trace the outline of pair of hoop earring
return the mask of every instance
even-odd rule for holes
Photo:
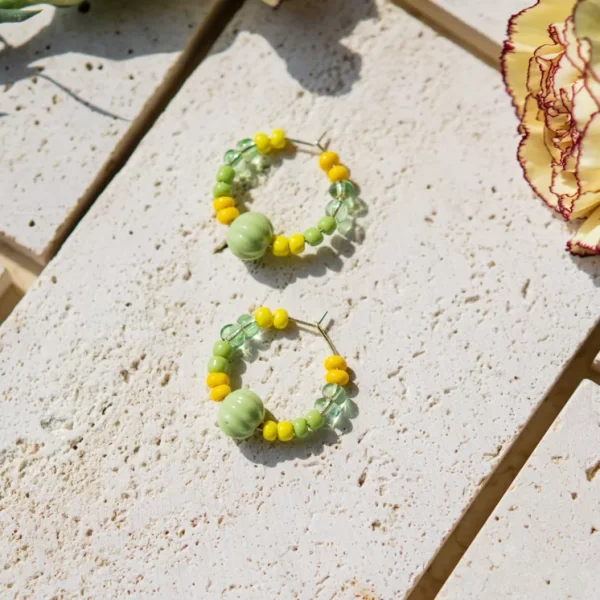
[[[220,338],[213,346],[213,353],[208,363],[207,385],[210,389],[210,398],[219,404],[218,425],[226,435],[238,440],[247,439],[258,433],[267,441],[288,442],[296,438],[302,439],[323,427],[336,427],[356,414],[356,407],[345,389],[351,382],[347,362],[338,352],[322,324],[327,312],[318,322],[313,323],[290,317],[285,309],[279,308],[273,312],[268,307],[261,307],[252,315],[246,314],[239,317],[235,323],[226,325],[221,329]],[[265,132],[240,141],[235,148],[225,153],[222,166],[218,169],[213,192],[213,207],[219,222],[229,226],[227,246],[237,258],[247,261],[260,259],[270,249],[274,256],[281,257],[301,254],[308,245],[317,246],[336,231],[345,236],[352,230],[355,218],[361,207],[356,188],[350,179],[350,171],[341,161],[336,152],[328,151],[322,144],[323,136],[313,143],[287,138],[283,130],[275,129],[269,137]],[[265,407],[260,397],[253,390],[243,389],[232,391],[228,370],[242,355],[241,350],[262,332],[270,329],[285,330],[291,322],[315,330],[327,342],[331,353],[324,361],[326,383],[312,409],[296,419],[278,421]],[[288,144],[312,146],[320,151],[319,165],[328,175],[330,199],[325,208],[325,215],[302,233],[294,233],[290,236],[274,235],[274,228],[269,218],[258,212],[239,213],[233,190],[253,186],[258,174],[267,170],[270,164],[269,155],[286,148]]]

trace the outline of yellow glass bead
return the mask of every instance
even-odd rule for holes
[[[275,256],[279,256],[281,257],[289,255],[289,241],[287,237],[283,236],[276,236],[273,241],[272,247],[272,251]]]
[[[254,140],[257,149],[260,153],[264,154],[268,153],[271,149],[271,142],[269,136],[265,133],[261,132],[254,135]]]
[[[289,237],[289,249],[292,254],[296,255],[302,253],[305,249],[305,237],[301,234],[294,234]]]
[[[235,202],[234,198],[227,196],[222,196],[215,199],[213,203],[214,210],[218,213],[220,210],[231,207],[235,207]]]
[[[346,371],[348,367],[346,361],[342,356],[336,355],[332,355],[325,359],[324,363],[325,369],[330,370],[339,370]]]
[[[268,307],[263,306],[256,310],[254,314],[255,321],[261,328],[266,329],[272,327],[273,323],[273,315],[271,311]]]
[[[349,381],[349,375],[346,371],[339,369],[333,369],[327,371],[325,378],[328,383],[333,383],[337,384],[341,386],[345,386]]]
[[[230,207],[219,210],[217,214],[217,218],[219,222],[226,225],[230,225],[239,215],[239,210],[235,207]]]
[[[285,131],[281,129],[274,129],[271,134],[270,143],[273,148],[277,149],[281,149],[285,148],[287,142],[286,137]]]
[[[335,165],[339,164],[339,155],[335,152],[330,151],[326,151],[320,155],[319,162],[320,168],[327,172]]]
[[[343,180],[348,180],[350,176],[350,172],[349,172],[348,168],[340,164],[341,165],[336,165],[331,168],[328,172],[329,179],[333,183]]]
[[[209,373],[206,379],[206,383],[209,388],[214,388],[221,385],[229,385],[230,381],[229,377],[227,373],[221,372],[212,372],[214,373]]]
[[[275,441],[278,436],[278,431],[277,422],[269,420],[264,423],[263,428],[263,438],[268,441]]]
[[[277,431],[278,439],[284,442],[292,440],[294,437],[294,429],[292,423],[288,421],[282,421],[277,424]]]
[[[276,329],[285,329],[289,322],[289,318],[288,314],[286,310],[281,308],[275,310],[273,317],[273,324]]]
[[[229,385],[219,385],[211,389],[210,396],[212,400],[218,402],[222,401],[231,393],[231,389]]]

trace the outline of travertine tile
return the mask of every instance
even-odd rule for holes
[[[515,160],[516,123],[498,74],[392,5],[338,2],[285,3],[273,13],[257,2],[249,2],[59,253],[1,331],[0,378],[3,497],[0,583],[18,595],[120,597],[130,592],[136,597],[271,598],[279,594],[301,598],[404,597],[597,318],[599,260],[577,261],[564,252],[565,226],[532,195]],[[330,333],[356,373],[360,413],[350,434],[272,448],[256,440],[235,445],[215,428],[217,408],[204,391],[205,365],[221,326],[262,303],[306,319],[318,318],[325,308],[333,318]],[[210,189],[223,152],[244,136],[276,125],[307,140],[326,130],[360,186],[370,212],[361,220],[365,240],[353,245],[338,238],[302,260],[269,259],[247,266],[226,251],[214,254],[226,231],[212,216]],[[250,364],[242,377],[280,417],[302,415],[320,394],[326,346],[312,334],[291,332]],[[321,216],[328,186],[313,157],[285,161],[253,195],[252,207],[270,214],[278,231],[302,231]]]
[[[90,11],[84,15],[76,9],[44,9],[43,13],[22,24],[0,25],[0,160],[3,168],[0,183],[0,237],[43,264],[48,260],[52,243],[63,227],[67,227],[82,195],[108,158],[120,138],[176,59],[192,31],[205,14],[208,3],[183,0],[167,3],[158,0],[123,2],[109,0],[93,3]]]
[[[597,558],[600,552],[599,472],[600,462],[600,387],[586,380],[579,388],[523,469],[512,486],[466,553],[439,596],[445,600],[490,598],[517,599],[587,599],[600,597],[600,584],[597,577]]]

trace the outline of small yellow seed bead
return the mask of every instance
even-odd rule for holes
[[[239,215],[239,210],[235,207],[230,207],[219,210],[217,214],[217,218],[219,222],[226,225],[230,225]]]
[[[230,381],[229,377],[227,373],[221,372],[213,372],[209,373],[206,379],[206,383],[209,388],[214,388],[221,385],[229,385]]]
[[[338,181],[345,180],[349,179],[350,175],[348,168],[343,165],[335,165],[328,171],[328,175],[331,182],[334,183]]]
[[[302,253],[305,249],[305,237],[301,234],[292,234],[289,239],[289,249],[292,254],[296,255]]]
[[[326,151],[321,154],[319,160],[320,168],[327,172],[330,171],[331,168],[339,163],[339,155],[335,152],[330,151]]]
[[[263,428],[263,438],[268,441],[275,441],[278,436],[278,430],[277,423],[273,421],[269,420],[264,423]]]
[[[234,198],[227,196],[222,196],[215,199],[213,203],[214,210],[218,213],[220,210],[231,207],[235,207],[235,202]]]
[[[342,356],[336,355],[332,355],[325,359],[324,363],[325,369],[330,370],[339,370],[346,371],[348,367],[346,361]]]
[[[268,307],[263,306],[255,311],[254,315],[256,322],[261,328],[266,329],[270,328],[273,324],[273,315],[271,311]]]
[[[325,378],[328,383],[333,383],[337,384],[341,386],[345,386],[349,381],[349,374],[345,371],[338,369],[333,369],[327,371]]]
[[[281,308],[275,310],[273,317],[273,324],[276,329],[285,329],[289,322],[289,318],[288,314],[286,310]]]
[[[277,149],[281,149],[285,148],[286,144],[286,135],[284,130],[280,129],[274,129],[271,134],[270,143],[273,148]]]
[[[210,393],[210,396],[213,401],[219,402],[223,400],[231,393],[231,389],[229,385],[220,385],[213,388]]]
[[[277,424],[277,429],[278,439],[284,442],[292,440],[294,437],[294,433],[293,424],[288,421],[282,421]]]
[[[276,236],[273,241],[272,247],[272,251],[275,256],[279,256],[281,257],[289,255],[289,241],[287,237],[283,236]]]
[[[254,141],[259,152],[263,154],[268,153],[271,149],[271,142],[269,136],[265,133],[261,132],[254,135]]]

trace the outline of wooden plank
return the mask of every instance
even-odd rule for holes
[[[0,239],[41,264],[45,264],[54,251],[54,242],[73,226],[73,220],[78,218],[84,195],[93,178],[109,158],[117,143],[177,58],[195,26],[203,19],[209,5],[188,0],[179,0],[166,8],[164,2],[152,0],[142,7],[137,3],[105,2],[93,3],[90,11],[84,14],[76,9],[45,9],[43,13],[22,24],[7,24],[0,26],[0,35],[4,45],[0,59],[0,158],[4,174],[0,182]]]
[[[118,597],[125,595],[272,597],[282,594],[303,598],[404,597],[416,581],[596,319],[599,288],[588,273],[563,251],[567,229],[532,195],[515,160],[515,119],[497,73],[390,4],[314,2],[284,4],[274,13],[255,1],[246,5],[66,244],[1,331],[0,398],[6,419],[0,423],[4,496],[0,520],[7,543],[2,546],[0,580],[13,594],[49,596],[72,593]],[[215,428],[216,406],[205,398],[205,363],[221,326],[260,305],[283,306],[299,318],[316,319],[327,308],[333,320],[329,331],[356,373],[360,412],[351,433],[283,446],[231,442]],[[336,239],[301,259],[244,264],[227,251],[214,253],[226,235],[212,214],[211,188],[224,151],[242,137],[275,125],[309,141],[325,130],[360,186],[368,207],[361,244]],[[281,416],[303,415],[320,393],[325,348],[320,338],[303,331],[274,343],[241,376]],[[284,162],[253,195],[252,208],[270,214],[278,231],[302,231],[323,215],[328,186],[314,159],[303,154]]]
[[[598,496],[600,456],[600,387],[586,380],[579,388],[527,464],[465,555],[438,597],[443,600],[494,597],[498,598],[585,599],[600,597],[600,586],[597,576],[597,558],[600,551],[600,524]]]

